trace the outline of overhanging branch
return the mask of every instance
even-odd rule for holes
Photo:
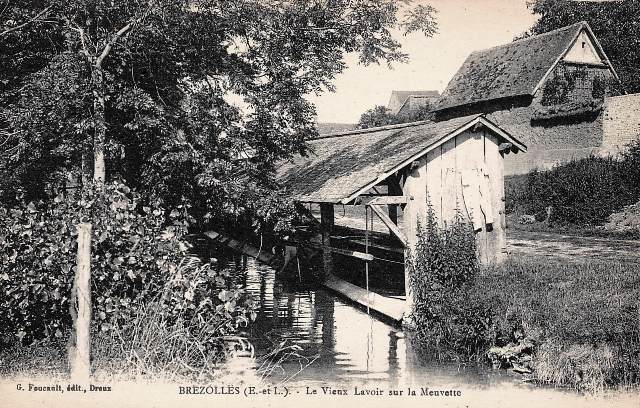
[[[19,30],[23,28],[32,23],[37,21],[49,11],[53,6],[48,6],[35,16],[22,24],[18,25],[19,26],[12,27],[1,32],[0,33],[0,37],[2,37],[12,32],[18,31]]]

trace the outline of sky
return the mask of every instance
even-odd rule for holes
[[[319,122],[348,123],[356,123],[363,112],[375,105],[386,105],[392,90],[436,90],[441,92],[469,54],[473,51],[511,42],[513,38],[529,29],[537,19],[526,6],[526,0],[423,0],[437,9],[438,33],[429,38],[419,33],[397,37],[410,59],[408,63],[394,65],[390,70],[385,63],[366,67],[358,64],[356,55],[347,55],[348,68],[335,79],[336,92],[326,92],[319,96],[310,96],[309,100],[316,104]]]

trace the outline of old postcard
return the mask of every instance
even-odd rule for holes
[[[640,407],[640,1],[491,0],[0,0],[0,407],[255,407],[272,406],[461,407]]]

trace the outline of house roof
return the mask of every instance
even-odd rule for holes
[[[410,96],[436,97],[440,96],[439,92],[435,90],[410,91],[400,91],[394,90],[392,92],[392,96],[396,96],[400,101],[404,101]]]
[[[286,189],[286,193],[294,200],[302,202],[348,203],[391,175],[463,131],[481,123],[503,139],[512,143],[516,149],[527,150],[524,145],[481,115],[472,115],[439,122],[417,122],[353,131],[319,138],[308,142],[310,152],[306,157],[298,156],[292,161],[284,163],[279,167],[277,174],[278,180]]]
[[[604,62],[609,66],[615,76],[615,72],[586,21],[575,24],[542,34],[515,41],[511,43],[473,52],[468,57],[449,83],[433,110],[441,110],[453,107],[497,99],[534,94],[543,81],[560,60],[569,50],[578,37],[581,31],[585,30],[591,38]]]
[[[393,114],[397,113],[410,97],[420,97],[436,99],[440,97],[439,91],[433,90],[402,91],[393,90],[391,94],[389,102],[387,108],[391,110]]]

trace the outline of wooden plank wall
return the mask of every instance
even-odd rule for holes
[[[492,193],[491,201],[494,217],[493,230],[488,233],[485,225],[476,235],[479,259],[483,265],[501,263],[505,259],[506,247],[504,212],[504,165],[497,138],[485,130],[473,131],[469,130],[447,142],[427,155],[426,181],[427,195],[441,226],[454,220],[456,214],[459,210],[465,218],[469,218],[462,191],[461,176],[463,171],[483,167],[490,175],[490,182]]]

